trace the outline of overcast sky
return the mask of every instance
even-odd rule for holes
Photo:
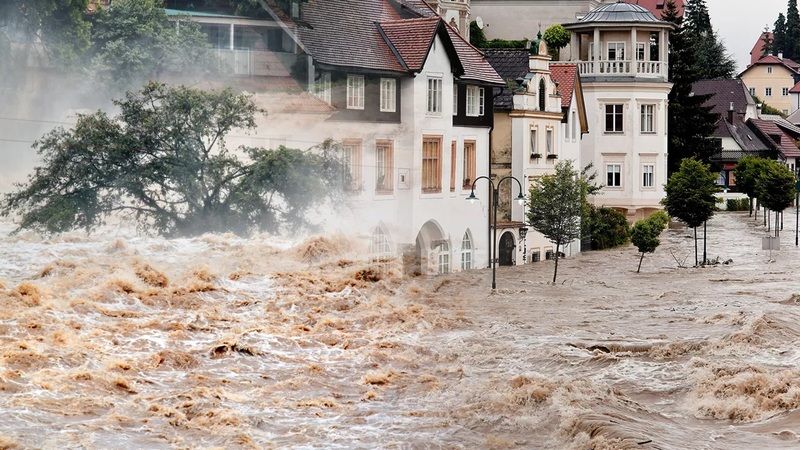
[[[747,67],[750,59],[749,53],[760,33],[767,24],[771,29],[780,12],[786,13],[787,0],[706,0],[710,13],[713,25],[725,42],[728,51],[732,53],[738,64],[740,71]]]

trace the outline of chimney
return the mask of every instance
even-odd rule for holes
[[[729,111],[728,109],[727,119],[728,123],[732,125],[733,123],[734,115],[735,111],[734,104],[733,102],[730,102]]]
[[[778,58],[781,60],[785,59],[783,57],[783,52],[778,52]]]

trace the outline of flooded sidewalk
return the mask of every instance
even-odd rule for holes
[[[395,262],[359,262],[354,244],[341,237],[312,239],[296,245],[267,235],[246,239],[221,234],[174,241],[116,232],[92,238],[76,234],[48,240],[28,234],[0,237],[0,448],[395,448],[399,447],[496,448],[797,448],[800,444],[800,324],[800,252],[794,247],[793,220],[787,212],[781,252],[761,251],[761,238],[767,232],[745,213],[718,214],[708,225],[708,257],[733,262],[704,268],[678,268],[675,260],[693,261],[693,243],[689,230],[668,229],[656,254],[646,256],[640,274],[635,273],[639,255],[633,247],[585,254],[560,262],[558,285],[550,285],[552,262],[498,270],[498,293],[490,294],[488,269],[433,278],[403,279]]]

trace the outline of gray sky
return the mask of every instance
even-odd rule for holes
[[[710,13],[713,25],[725,42],[728,51],[732,53],[739,66],[739,71],[744,70],[751,59],[749,53],[760,33],[764,29],[765,25],[769,25],[771,29],[779,13],[786,12],[787,0],[706,0]]]

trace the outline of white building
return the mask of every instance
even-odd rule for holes
[[[271,24],[227,16],[215,18],[205,13],[199,19],[207,29],[215,19],[230,27],[230,42],[236,39],[236,27],[255,34],[254,42],[281,38],[280,52],[291,48],[292,55],[259,55],[261,61],[268,61],[269,71],[257,65],[241,83],[258,87],[254,98],[269,114],[258,120],[256,132],[231,144],[308,148],[330,138],[341,145],[341,156],[346,169],[342,179],[350,193],[349,212],[336,215],[344,232],[363,237],[373,257],[402,256],[409,273],[444,273],[489,265],[488,202],[478,206],[465,201],[476,178],[489,175],[489,135],[493,119],[491,101],[493,87],[505,84],[484,57],[424,2],[385,0],[310,0],[298,3],[291,11],[270,10]],[[234,56],[245,58],[245,50],[233,48]],[[487,193],[487,185],[477,184],[476,192]],[[292,61],[292,67],[282,67],[283,61]],[[275,76],[282,68],[287,76]],[[257,51],[270,53],[269,47]]]
[[[598,205],[610,207],[624,211],[630,220],[641,218],[661,208],[660,202],[665,194],[663,187],[667,180],[667,148],[668,138],[667,121],[668,95],[672,86],[668,81],[668,39],[672,24],[657,19],[646,8],[626,3],[613,3],[597,8],[578,21],[564,26],[572,32],[573,61],[578,65],[585,95],[590,133],[582,142],[581,160],[586,163],[591,162],[599,172],[604,187],[594,200]]]

